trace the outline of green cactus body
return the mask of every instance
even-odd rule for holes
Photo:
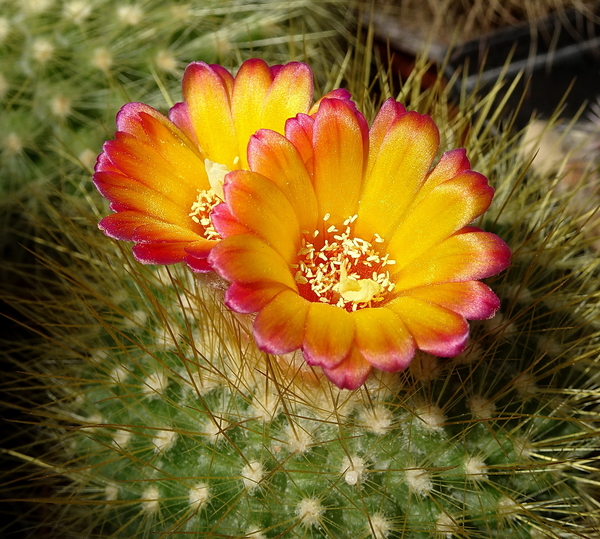
[[[40,228],[45,248],[55,249],[53,256],[40,255],[49,273],[39,273],[33,299],[7,298],[34,327],[42,327],[46,338],[32,344],[25,370],[41,372],[51,401],[40,407],[46,438],[37,441],[42,456],[27,460],[19,450],[10,454],[40,467],[37,482],[44,486],[48,469],[68,480],[48,502],[61,504],[53,522],[54,532],[105,537],[189,536],[193,537],[422,538],[486,538],[597,537],[598,384],[597,259],[580,247],[587,240],[575,217],[564,217],[559,210],[565,200],[541,196],[535,181],[514,184],[524,170],[511,145],[502,140],[505,150],[489,163],[482,156],[479,168],[494,179],[496,170],[507,170],[485,227],[500,233],[514,250],[513,265],[491,284],[502,299],[502,310],[491,320],[472,324],[470,346],[457,358],[442,359],[418,353],[407,372],[372,377],[363,388],[353,392],[339,390],[304,365],[299,353],[276,358],[257,351],[250,334],[251,319],[229,313],[222,305],[223,283],[212,277],[198,277],[182,267],[156,269],[139,265],[119,246],[96,231],[97,213],[89,215],[88,201],[76,193],[61,195],[62,213],[42,200],[38,203],[48,217]]]
[[[81,495],[92,504],[97,526],[105,536],[144,537],[149,534],[230,537],[479,537],[530,538],[558,536],[556,523],[586,510],[581,486],[599,438],[570,394],[572,382],[582,383],[582,373],[560,352],[556,357],[524,341],[517,324],[495,326],[490,321],[474,328],[471,347],[460,357],[444,361],[424,354],[418,356],[407,373],[382,376],[356,392],[342,391],[306,372],[304,381],[291,381],[284,371],[286,362],[301,365],[297,357],[277,359],[258,352],[247,335],[247,325],[219,307],[220,291],[180,269],[154,271],[134,269],[135,281],[115,295],[123,304],[93,314],[108,324],[86,362],[74,391],[77,417],[85,418],[70,429],[68,445]]]

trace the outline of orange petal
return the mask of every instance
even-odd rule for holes
[[[259,348],[267,353],[278,354],[288,353],[301,347],[305,330],[305,322],[309,306],[307,301],[291,290],[283,290],[259,312],[254,323],[254,335]]]
[[[189,184],[198,187],[197,169],[198,163],[203,164],[196,143],[190,136],[195,137],[195,133],[183,130],[175,123],[151,107],[138,103],[130,103],[122,107],[117,116],[117,140],[136,140],[142,143],[138,158],[150,158],[158,161],[158,167],[163,160],[172,165],[176,165],[176,169],[171,173],[178,175]],[[185,104],[181,103],[171,109],[170,114],[177,108],[187,108]],[[145,144],[152,146],[153,152],[148,152]],[[144,177],[138,179],[144,182]],[[180,112],[174,116],[181,116]]]
[[[95,175],[107,170],[111,172],[115,170],[127,177],[133,182],[141,183],[161,193],[177,204],[191,206],[197,194],[197,190],[206,188],[208,184],[203,170],[204,166],[198,158],[190,149],[182,145],[180,155],[171,155],[169,161],[158,153],[153,145],[141,141],[128,134],[118,132],[116,140],[106,142],[103,147],[104,154],[110,161],[110,167],[106,167],[104,159],[96,168]],[[171,142],[165,142],[166,147]]]
[[[508,267],[510,260],[510,250],[502,240],[494,234],[482,231],[473,227],[468,227],[464,233],[458,233],[449,237],[405,266],[397,263],[394,267],[393,279],[396,284],[395,291],[400,292],[404,290],[436,283],[455,281],[467,281],[485,278],[496,274]],[[400,272],[396,271],[396,266],[400,266]]]
[[[470,320],[480,320],[492,318],[500,306],[500,301],[488,286],[478,281],[443,283],[412,289],[404,292],[400,295],[425,301],[455,312]]]
[[[185,208],[174,202],[163,194],[137,182],[133,182],[127,177],[111,173],[95,173],[94,178],[95,185],[104,197],[111,201],[116,201],[120,209],[135,211],[146,214],[150,217],[185,227],[192,228],[193,222],[189,216],[189,208]]]
[[[193,144],[199,153],[199,145],[189,113],[189,108],[185,102],[181,102],[175,104],[169,111],[169,118],[186,136]]]
[[[392,98],[388,98],[384,103],[377,114],[369,131],[369,155],[370,157],[366,174],[368,177],[371,173],[371,170],[381,149],[384,140],[389,130],[400,117],[407,112],[403,105]]]
[[[411,262],[468,224],[487,209],[492,199],[493,189],[489,186],[485,177],[473,171],[467,171],[454,178],[439,185],[411,211],[391,238],[387,250],[391,259],[396,260],[394,271],[398,271],[405,267]]]
[[[132,238],[133,241],[147,243],[186,243],[200,240],[203,237],[189,229],[168,223],[149,223],[137,227],[134,232]]]
[[[357,213],[358,203],[362,185],[368,141],[368,132],[366,122],[360,113],[355,110],[351,104],[341,100],[329,99],[323,101],[315,117],[313,140],[314,154],[314,186],[318,202],[320,215],[331,214],[330,224],[339,225],[347,218]]]
[[[413,112],[408,112],[401,115],[392,123],[379,148],[375,147],[370,150],[367,176],[360,206],[359,218],[354,226],[357,236],[369,238],[376,232],[384,239],[388,239],[401,221],[428,173],[439,146],[439,131],[430,117]]]
[[[211,210],[210,217],[213,225],[219,235],[223,238],[234,235],[241,234],[247,234],[250,232],[247,227],[239,223],[231,213],[229,209],[225,203],[220,203]]]
[[[260,127],[273,130],[279,133],[283,133],[287,119],[292,117],[299,113],[306,113],[312,100],[313,90],[313,81],[312,72],[308,65],[298,62],[291,62],[284,65],[278,70],[265,98],[262,113],[262,123]]]
[[[240,234],[226,238],[219,242],[212,250],[208,261],[222,277],[231,282],[250,283],[266,281],[284,284],[293,290],[297,290],[290,268],[281,256],[271,247],[262,240],[253,235]]]
[[[190,117],[203,157],[224,165],[231,169],[235,168],[233,164],[239,151],[235,134],[235,130],[230,108],[230,99],[226,79],[212,67],[202,62],[195,62],[188,65],[183,76],[182,89],[184,100],[188,107]]]
[[[461,173],[470,169],[470,163],[466,155],[466,150],[461,148],[450,151],[444,153],[432,171],[428,174],[426,179],[421,188],[418,192],[412,204],[413,207],[431,193],[431,191],[441,183],[453,178]]]
[[[148,137],[148,143],[152,146],[156,153],[168,163],[178,168],[174,171],[183,181],[198,188],[198,166],[203,164],[199,150],[193,146],[189,138],[172,123],[162,122],[145,113],[140,113],[140,123]]]
[[[236,312],[249,314],[260,311],[268,303],[278,294],[284,290],[289,290],[286,286],[278,283],[263,282],[259,283],[242,284],[233,282],[228,288],[225,295],[225,303],[227,307]]]
[[[167,137],[177,139],[177,142],[185,145],[192,151],[199,155],[197,146],[189,136],[187,132],[183,130],[173,121],[151,107],[140,103],[130,103],[123,106],[117,115],[116,122],[118,132],[126,133],[141,141],[155,145],[158,151],[163,150],[160,146],[161,140],[151,131],[155,130],[159,133],[164,129],[167,133]],[[180,103],[171,109],[170,114],[172,110],[185,105],[186,104]]]
[[[239,143],[238,154],[240,158],[240,168],[248,168],[246,152],[248,142],[250,138],[258,129],[266,126],[263,120],[263,105],[273,79],[271,71],[266,63],[259,59],[252,59],[244,62],[237,73],[233,87],[232,112],[237,136]]]
[[[230,211],[237,221],[264,240],[267,244],[274,248],[290,265],[293,261],[300,247],[300,230],[293,207],[277,185],[262,175],[250,171],[238,170],[227,174],[224,189],[226,203]]]
[[[336,306],[320,303],[310,303],[306,324],[305,337],[303,343],[304,356],[308,364],[331,368],[339,364],[348,354],[353,343],[355,332],[354,318],[348,312]]]
[[[314,118],[304,114],[299,114],[295,117],[290,119],[286,122],[285,132],[285,136],[294,146],[300,155],[303,162],[310,176],[312,176],[314,172],[313,132],[314,124]]]
[[[200,273],[207,273],[212,271],[212,267],[210,265],[207,260],[207,256],[200,258],[188,254],[184,260],[187,265],[195,272]]]
[[[132,251],[137,261],[146,264],[155,264],[160,265],[178,263],[184,261],[186,256],[185,247],[186,243],[140,243],[133,246]]]
[[[318,100],[313,105],[308,112],[309,115],[315,115],[319,108],[321,104],[324,99],[338,99],[353,103],[351,100],[351,93],[347,90],[342,88],[338,88],[329,92]]]
[[[144,142],[149,142],[148,136],[140,122],[140,118],[142,114],[149,116],[165,125],[171,124],[170,120],[161,113],[149,106],[142,103],[133,102],[125,104],[118,112],[116,118],[117,131],[127,133]]]
[[[189,243],[185,247],[186,254],[187,253],[195,258],[207,258],[209,254],[212,249],[218,242],[213,240],[208,240],[203,237],[195,241]]]
[[[356,345],[366,360],[373,366],[383,371],[394,372],[404,369],[410,362],[414,355],[415,345],[411,335],[396,314],[387,308],[364,308],[353,313],[356,325]]]
[[[163,223],[161,221],[151,217],[144,213],[133,211],[125,211],[113,214],[102,219],[99,223],[99,228],[108,236],[118,240],[131,241],[135,229],[140,226],[151,223]]]
[[[419,349],[430,354],[445,357],[452,357],[462,352],[466,346],[469,327],[463,316],[442,307],[411,297],[399,297],[388,303],[386,307],[394,311],[400,318],[412,335]]]
[[[317,224],[318,215],[317,208],[317,201],[310,177],[297,150],[284,136],[269,130],[260,130],[251,139],[248,150],[251,169],[256,172],[266,177],[279,187],[293,207],[301,230],[315,231]]]
[[[342,389],[354,390],[360,387],[367,379],[372,369],[371,365],[363,356],[356,346],[353,346],[348,354],[339,364],[334,367],[329,368],[323,367],[323,371],[330,381]]]

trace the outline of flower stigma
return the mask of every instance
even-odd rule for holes
[[[335,225],[325,228],[320,239],[318,229],[310,235],[306,231],[299,250],[297,263],[291,266],[296,270],[295,279],[303,296],[310,300],[331,304],[349,311],[354,311],[384,301],[387,294],[394,290],[395,284],[391,281],[389,271],[383,268],[397,263],[389,258],[389,254],[381,255],[373,244],[381,244],[385,240],[375,233],[372,242],[353,236],[352,227],[358,215],[353,215],[344,221],[345,230],[341,233]],[[323,218],[324,223],[329,220],[330,215],[326,214]]]
[[[214,162],[206,158],[204,162],[206,172],[210,186],[209,190],[198,190],[198,195],[191,207],[191,211],[189,215],[194,222],[201,225],[204,230],[204,237],[208,240],[219,241],[221,237],[214,227],[210,215],[214,207],[224,200],[224,194],[223,187],[225,175],[231,171],[226,165]],[[239,163],[239,157],[235,157],[234,164]]]

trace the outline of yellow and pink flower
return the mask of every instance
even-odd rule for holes
[[[480,279],[496,274],[509,266],[510,250],[497,236],[469,225],[488,208],[494,193],[484,176],[471,170],[464,149],[445,152],[432,169],[439,146],[439,132],[430,117],[411,112],[392,99],[385,103],[369,130],[366,120],[348,100],[324,99],[315,115],[299,114],[287,122],[284,135],[264,128],[252,136],[248,149],[249,169],[228,172],[224,186],[224,203],[215,207],[211,219],[222,240],[213,249],[208,259],[214,270],[231,283],[226,294],[226,305],[239,313],[257,313],[253,330],[259,348],[271,354],[284,354],[301,348],[307,364],[321,367],[328,378],[340,388],[359,388],[373,368],[394,372],[406,368],[417,349],[443,357],[458,355],[466,346],[469,329],[467,320],[491,318],[499,307],[498,297]]]
[[[307,65],[295,62],[269,67],[263,60],[253,59],[243,63],[235,78],[224,67],[197,62],[188,65],[183,78],[183,102],[177,104],[170,110],[168,118],[149,106],[139,103],[126,104],[118,114],[115,140],[106,142],[96,164],[94,182],[98,189],[111,203],[111,208],[115,213],[103,219],[99,225],[106,234],[116,239],[136,242],[132,251],[139,262],[152,264],[166,264],[185,262],[195,271],[210,271],[205,258],[220,238],[209,219],[212,208],[222,200],[222,179],[228,171],[247,168],[247,147],[250,136],[263,127],[283,134],[286,120],[300,113],[313,113],[319,105],[311,107],[313,91],[312,73]],[[347,91],[336,90],[329,96],[348,100]]]

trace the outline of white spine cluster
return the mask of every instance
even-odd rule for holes
[[[146,513],[151,514],[158,512],[159,506],[160,494],[157,488],[153,484],[152,486],[147,487],[142,494],[142,500],[141,504],[142,508]]]
[[[296,507],[296,514],[304,526],[309,527],[315,527],[319,525],[321,517],[325,510],[323,506],[317,498],[305,498],[300,501]]]
[[[209,489],[207,485],[203,483],[199,483],[194,487],[190,489],[189,494],[189,503],[191,507],[197,510],[204,506],[210,498],[210,493]]]
[[[405,470],[405,478],[410,489],[416,494],[424,498],[433,488],[433,484],[427,471],[422,469],[414,468]]]
[[[371,536],[375,539],[385,539],[389,535],[393,528],[392,523],[386,516],[381,513],[376,513],[370,517],[370,528]]]
[[[143,387],[142,391],[144,395],[151,399],[157,398],[167,389],[169,381],[165,373],[161,372],[155,372],[144,379],[143,383]]]
[[[177,433],[172,430],[162,430],[157,433],[154,437],[152,441],[154,446],[155,453],[167,451],[173,447],[176,441],[177,437]]]
[[[254,491],[260,484],[265,475],[264,467],[261,462],[257,461],[251,461],[241,470],[241,477],[245,488],[250,492]]]

